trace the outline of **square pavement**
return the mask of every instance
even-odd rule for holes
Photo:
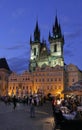
[[[0,130],[52,130],[53,128],[54,123],[54,119],[52,115],[52,110],[50,102],[46,102],[43,106],[36,107],[35,110],[36,116],[35,118],[31,118],[30,115],[30,110],[29,106],[21,104],[17,104],[16,110],[13,110],[13,104],[7,105],[6,105],[2,102],[0,102]]]

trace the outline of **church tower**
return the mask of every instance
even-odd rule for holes
[[[64,66],[63,50],[64,40],[64,38],[62,34],[60,24],[58,22],[57,15],[55,18],[55,22],[52,29],[52,36],[49,31],[49,37],[50,49],[48,50],[46,42],[43,38],[42,42],[40,39],[40,30],[38,25],[38,21],[37,20],[36,25],[34,31],[34,39],[32,40],[31,36],[30,39],[31,52],[30,59],[30,64],[29,68],[31,72],[35,71],[36,67],[38,67],[43,68],[47,66],[54,67],[57,65]]]
[[[37,61],[36,63],[38,56],[39,58],[40,46],[40,30],[38,26],[38,22],[37,20],[34,32],[34,38],[33,42],[31,36],[30,38],[30,42],[31,50],[30,63],[30,71],[34,71],[37,65]]]
[[[49,31],[49,35],[50,49],[50,59],[49,57],[50,61],[50,66],[53,67],[57,65],[63,66],[64,65],[63,52],[64,38],[62,34],[60,24],[58,22],[57,16],[56,14],[55,21],[55,22],[52,29],[52,37]]]

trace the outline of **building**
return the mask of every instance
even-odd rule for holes
[[[28,94],[33,92],[33,79],[31,74],[29,73],[31,72],[26,71],[24,72],[23,73],[19,75],[15,73],[14,72],[9,75],[8,80],[8,94],[11,96],[15,95],[19,97],[23,97],[27,95]]]
[[[0,63],[0,64],[4,66],[0,68],[0,94],[2,95],[6,95],[8,92],[8,95],[12,96],[15,95],[21,97],[22,97],[28,94],[37,93],[41,93],[47,95],[50,93],[53,95],[63,97],[62,90],[63,92],[64,88],[68,87],[82,79],[82,73],[78,68],[78,67],[72,64],[66,65],[64,62],[63,50],[64,42],[64,37],[61,31],[61,28],[57,18],[57,15],[55,18],[55,22],[52,28],[52,35],[49,31],[48,41],[49,39],[50,49],[47,48],[46,41],[43,39],[41,42],[40,34],[40,30],[38,24],[38,22],[36,22],[36,24],[34,32],[34,39],[32,40],[31,36],[30,39],[30,45],[31,49],[30,54],[30,58],[29,71],[26,71],[19,75],[20,74],[13,73],[15,72],[9,73],[11,72],[8,66],[7,65],[5,69],[4,63]]]
[[[35,68],[38,67],[43,67],[47,66],[54,67],[57,65],[64,66],[63,50],[64,40],[64,36],[62,34],[60,24],[59,25],[57,17],[56,15],[54,26],[53,24],[52,33],[53,31],[52,36],[49,31],[49,35],[48,38],[50,45],[50,49],[47,48],[45,40],[43,39],[41,43],[40,36],[40,30],[38,24],[38,22],[36,22],[36,26],[34,32],[34,38],[33,42],[31,37],[30,40],[31,51],[30,62],[30,70],[31,72],[35,71]]]
[[[4,96],[8,94],[8,76],[10,75],[11,71],[5,58],[1,58],[0,61],[0,96]]]
[[[50,67],[48,66],[44,68],[37,67],[35,71],[33,72],[34,82],[34,91],[40,93],[42,93],[46,95],[50,93],[51,94],[57,96],[61,96],[59,95],[64,96],[60,93],[63,91],[64,87],[64,76],[65,78],[64,74],[65,72],[63,67],[58,65],[54,66],[56,67]]]
[[[78,80],[82,80],[82,71],[79,70],[78,67],[72,64],[67,65],[65,67],[66,77],[65,81],[66,79],[66,85],[64,85],[68,87],[73,85],[74,83],[80,81]]]

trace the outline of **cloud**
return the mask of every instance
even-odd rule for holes
[[[4,48],[7,50],[14,50],[25,49],[27,47],[23,44],[21,45],[20,43],[20,45],[16,45],[9,47]]]
[[[80,37],[82,34],[82,29],[78,29],[78,30],[73,31],[75,32],[65,32],[65,35],[67,39],[74,39],[75,41],[75,38]]]
[[[16,58],[18,57],[14,57],[12,58],[11,58],[7,60],[9,64],[10,69],[14,72],[20,73],[26,70],[28,70],[29,60],[29,58],[28,57],[24,57]]]

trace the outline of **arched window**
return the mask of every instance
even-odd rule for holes
[[[36,48],[34,48],[34,55],[36,55]]]
[[[57,52],[57,45],[55,43],[54,48],[54,52]]]

